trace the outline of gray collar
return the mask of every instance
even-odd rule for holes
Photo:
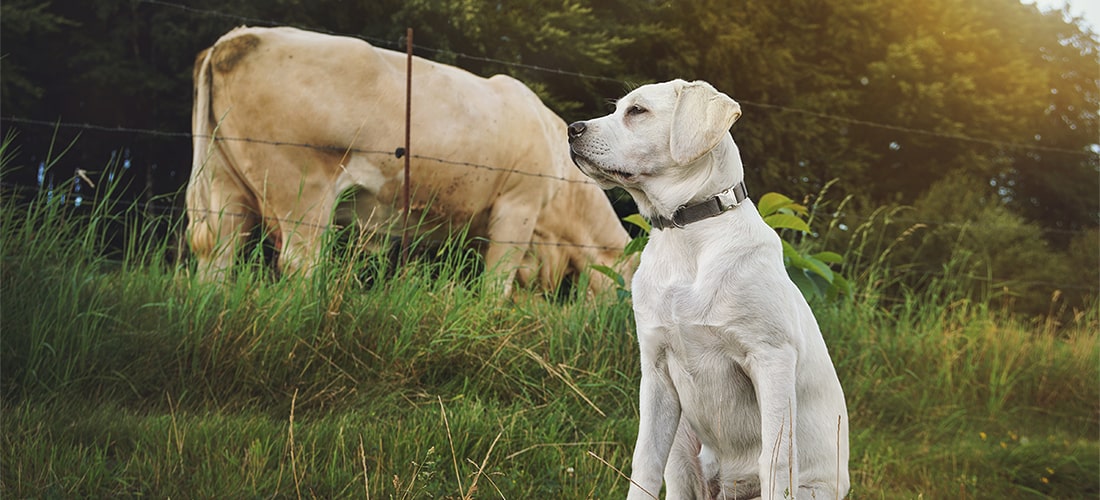
[[[716,216],[728,210],[739,206],[749,195],[743,181],[697,204],[679,206],[670,219],[659,215],[649,221],[654,229],[681,228],[688,224]]]

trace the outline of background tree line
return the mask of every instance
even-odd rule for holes
[[[21,170],[4,173],[4,187],[35,184],[35,170],[54,140],[58,147],[81,136],[53,170],[60,183],[77,168],[99,171],[111,156],[134,158],[133,185],[146,196],[178,193],[190,169],[191,72],[195,54],[237,25],[286,25],[364,38],[375,45],[401,50],[405,27],[414,27],[418,55],[483,74],[508,73],[529,84],[567,121],[605,114],[611,100],[635,85],[674,78],[706,79],[742,103],[745,115],[734,128],[754,193],[777,191],[818,204],[826,243],[854,248],[856,228],[875,235],[881,243],[861,246],[855,262],[887,264],[907,271],[898,288],[926,286],[947,274],[971,278],[975,293],[996,293],[1021,312],[1031,314],[1092,304],[1100,278],[1100,127],[1100,39],[1083,25],[1014,0],[788,0],[726,2],[715,0],[377,0],[352,2],[329,0],[99,0],[91,1],[5,0],[0,6],[0,117],[5,134],[17,129]],[[121,127],[123,131],[49,126],[50,122]]]

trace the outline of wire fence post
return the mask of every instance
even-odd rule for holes
[[[408,261],[409,243],[408,233],[411,208],[410,203],[410,166],[411,104],[412,70],[413,32],[412,27],[407,27],[406,34],[406,54],[407,58],[406,85],[405,128],[404,157],[404,189],[403,194],[404,216],[401,247],[401,264],[405,265]]]

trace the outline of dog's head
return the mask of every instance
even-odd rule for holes
[[[736,169],[741,169],[739,156],[728,130],[741,114],[740,105],[704,81],[673,81],[639,87],[619,100],[613,113],[603,117],[572,123],[568,129],[572,159],[581,170],[605,189],[621,186],[635,198],[643,215],[667,214],[698,196],[712,196],[711,185],[730,184],[726,177],[737,176],[733,183],[741,180],[742,172],[727,172],[728,158],[713,158],[708,155],[724,143],[728,145],[724,152],[736,159]],[[730,185],[722,185],[718,190],[726,189]]]

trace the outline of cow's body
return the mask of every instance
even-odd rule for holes
[[[358,39],[330,36],[287,28],[237,28],[199,55],[195,68],[194,161],[187,197],[190,239],[202,277],[213,280],[231,266],[242,238],[259,224],[280,243],[279,266],[284,273],[309,272],[318,259],[322,233],[337,213],[352,214],[363,227],[401,231],[393,222],[401,218],[404,161],[393,153],[404,144],[406,55],[373,47]],[[573,167],[568,155],[565,123],[523,84],[505,75],[483,78],[453,67],[414,57],[412,73],[411,221],[450,231],[469,227],[469,235],[490,241],[484,249],[487,269],[500,270],[506,293],[517,274],[520,282],[538,281],[547,289],[591,263],[613,266],[629,238],[602,191]]]

